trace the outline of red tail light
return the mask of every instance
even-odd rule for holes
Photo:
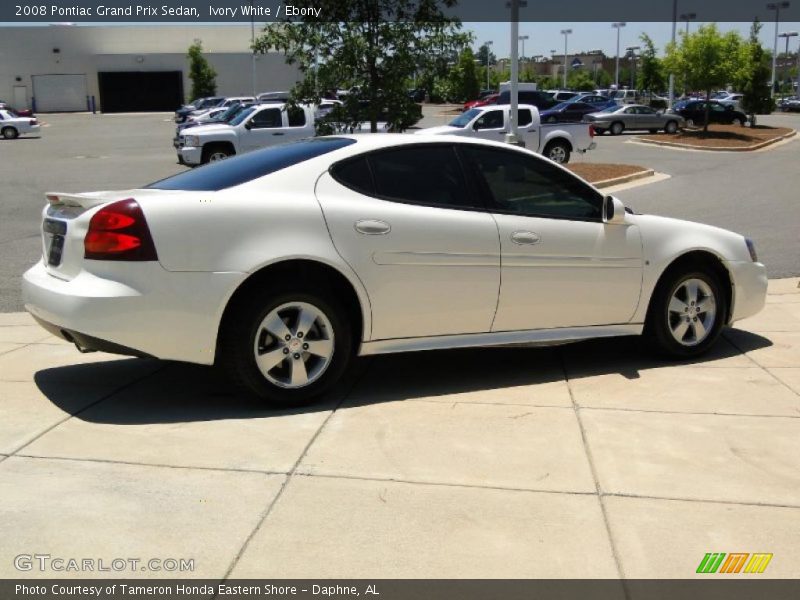
[[[31,125],[35,125],[37,124],[37,120],[35,119],[31,119],[29,124]]]
[[[589,124],[589,134],[591,138],[595,137],[596,134],[594,125]]]
[[[112,203],[95,213],[91,219],[88,231],[84,240],[85,258],[97,260],[141,261],[157,261],[156,250],[143,212],[139,204],[132,198]]]

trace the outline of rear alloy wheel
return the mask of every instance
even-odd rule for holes
[[[675,274],[661,282],[654,293],[646,327],[648,335],[656,348],[660,353],[673,358],[689,358],[699,355],[708,350],[718,337],[724,324],[727,307],[726,299],[718,279],[711,271],[695,271]]]
[[[551,160],[559,164],[568,164],[570,157],[570,148],[564,141],[553,141],[548,144],[545,150],[544,155]]]
[[[619,122],[614,122],[611,126],[610,131],[612,135],[619,135],[624,131],[624,127],[623,123]]]
[[[346,323],[344,310],[336,300],[324,298],[321,294],[299,290],[276,294],[267,299],[252,297],[236,308],[237,313],[223,337],[221,361],[233,380],[248,391],[267,403],[276,406],[299,406],[308,404],[331,388],[345,371],[352,355],[352,333]]]
[[[9,140],[14,139],[18,137],[18,131],[13,127],[6,127],[2,129],[2,137]]]
[[[678,125],[676,121],[668,121],[665,126],[664,131],[668,134],[675,134],[678,128]]]

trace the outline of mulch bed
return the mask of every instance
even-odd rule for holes
[[[577,175],[592,183],[629,175],[650,170],[647,168],[633,165],[617,164],[591,163],[571,163],[564,166]]]
[[[779,139],[795,130],[790,128],[761,126],[754,127],[746,127],[731,125],[721,125],[713,124],[708,127],[708,132],[704,133],[702,128],[689,128],[681,130],[673,135],[645,135],[640,138],[644,140],[682,144],[700,148],[743,148]]]

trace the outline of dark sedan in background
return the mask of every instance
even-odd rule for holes
[[[729,105],[725,105],[715,101],[710,101],[709,119],[709,123],[726,124],[730,124],[743,126],[748,120],[747,116],[742,112]],[[705,121],[706,101],[702,100],[695,100],[687,102],[681,106],[676,105],[671,114],[680,115],[685,119],[687,126],[703,125]]]
[[[541,122],[545,123],[566,122],[580,122],[585,115],[596,112],[602,108],[595,104],[591,104],[579,101],[573,102],[563,102],[549,109],[544,110],[540,112],[541,118]]]

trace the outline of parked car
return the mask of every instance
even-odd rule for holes
[[[37,119],[28,117],[21,117],[6,109],[0,109],[0,137],[7,140],[15,139],[21,135],[30,134],[36,134],[40,133],[40,126]]]
[[[790,96],[785,98],[778,101],[777,106],[781,111],[788,112],[800,112],[800,97],[796,96]]]
[[[633,104],[638,103],[641,96],[640,92],[638,90],[630,89],[620,89],[615,91],[611,97],[614,100],[619,104]]]
[[[599,110],[598,106],[580,101],[571,102],[567,101],[540,112],[541,118],[543,123],[569,122],[580,122],[585,115]]]
[[[257,95],[257,101],[260,103],[283,103],[287,102],[290,98],[290,91],[279,91],[277,92],[268,92]]]
[[[465,111],[472,108],[491,105],[496,104],[500,96],[500,93],[492,93],[481,98],[467,102],[464,106],[463,110]]]
[[[683,119],[679,114],[665,113],[644,105],[617,105],[598,112],[588,113],[583,120],[592,124],[599,135],[608,131],[613,135],[619,135],[625,130],[649,130],[652,134],[662,129],[667,133],[672,134],[685,124]]]
[[[175,115],[174,119],[176,123],[180,123],[184,122],[187,116],[194,111],[205,108],[207,109],[212,108],[224,101],[224,97],[218,96],[214,96],[212,97],[206,97],[197,99],[175,111]]]
[[[554,106],[559,103],[549,96],[547,92],[530,90],[520,90],[518,93],[518,104],[528,104],[536,106],[540,110],[544,110]],[[510,91],[502,91],[497,100],[496,104],[510,104]]]
[[[15,108],[10,105],[6,102],[0,101],[0,110],[5,110],[20,117],[32,117],[35,115],[31,109],[21,109]]]
[[[526,148],[542,154],[556,163],[568,163],[572,152],[585,152],[595,147],[592,128],[578,123],[553,125],[542,124],[539,111],[535,106],[522,104],[518,108],[518,133]],[[446,126],[423,129],[414,133],[422,135],[449,135],[483,139],[502,142],[509,129],[510,105],[498,105],[470,109],[453,120]]]
[[[742,126],[748,122],[748,117],[742,112],[734,109],[730,106],[723,105],[716,101],[710,101],[709,119],[709,123],[730,124]],[[673,107],[672,112],[680,115],[685,119],[687,126],[701,125],[705,122],[706,100],[688,102],[681,107]]]
[[[308,106],[290,108],[283,104],[266,104],[252,106],[241,111],[230,123],[220,124],[208,124],[189,129],[181,134],[178,155],[179,162],[193,166],[226,159],[231,156],[248,152],[256,149],[313,136],[315,134],[313,108]]]
[[[594,105],[598,107],[598,110],[608,107],[616,103],[608,97],[602,95],[590,93],[581,93],[565,102],[582,102]]]
[[[427,92],[424,88],[413,88],[408,90],[408,96],[413,102],[420,103],[424,102]]]
[[[578,93],[573,91],[565,90],[546,90],[545,93],[549,95],[556,103],[560,103],[571,99],[578,95]]]
[[[187,129],[203,125],[216,124],[225,124],[229,123],[241,112],[246,108],[253,106],[253,103],[239,103],[223,109],[217,108],[213,109],[204,116],[194,117],[190,117],[183,123],[177,124],[175,135],[173,139],[173,145],[177,150],[181,145],[181,133]]]
[[[642,334],[655,351],[674,359],[693,359],[711,349],[725,326],[756,313],[764,307],[768,277],[750,239],[707,225],[635,213],[565,169],[525,149],[479,139],[391,134],[325,137],[267,148],[130,190],[76,194],[49,192],[43,216],[43,258],[22,276],[23,305],[46,330],[82,348],[224,367],[237,384],[268,404],[295,407],[312,402],[333,388],[358,355],[468,347],[557,344],[591,338]]]

